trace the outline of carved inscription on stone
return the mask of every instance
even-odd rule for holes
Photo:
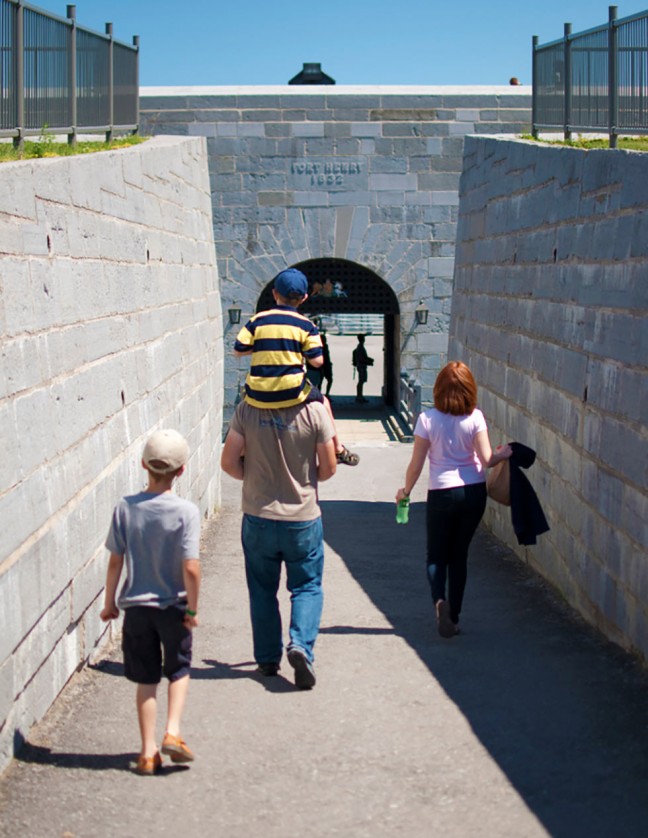
[[[294,186],[299,189],[310,188],[353,188],[358,175],[363,174],[365,163],[357,160],[330,159],[326,160],[322,159],[318,160],[309,159],[305,160],[292,161],[290,170],[294,180]]]

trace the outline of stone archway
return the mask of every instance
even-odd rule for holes
[[[390,285],[370,269],[348,260],[326,257],[307,260],[291,265],[303,272],[309,280],[309,298],[299,310],[310,316],[333,314],[378,314],[384,316],[384,371],[383,392],[386,405],[396,406],[399,390],[400,350],[398,339],[400,332],[400,309],[398,300]],[[272,293],[274,278],[264,288],[258,299],[257,312],[271,308],[274,304]]]

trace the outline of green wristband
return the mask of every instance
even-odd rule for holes
[[[197,612],[192,610],[188,608],[186,608],[185,612],[188,616],[196,618]]]

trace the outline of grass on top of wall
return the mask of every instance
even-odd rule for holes
[[[607,137],[603,138],[601,137],[586,139],[582,137],[570,140],[534,138],[531,134],[522,135],[523,139],[546,144],[558,145],[586,149],[602,149],[609,148],[609,141]],[[648,137],[643,136],[630,137],[626,136],[617,138],[617,149],[640,151],[648,151]]]
[[[143,142],[149,138],[138,135],[131,135],[117,138],[109,142],[101,141],[79,141],[75,144],[70,144],[66,142],[59,142],[54,135],[44,130],[37,140],[25,140],[23,149],[15,148],[12,142],[0,142],[0,162],[6,162],[42,158],[47,158],[85,154],[117,149],[132,146]]]

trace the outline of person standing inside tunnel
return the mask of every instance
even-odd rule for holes
[[[320,389],[324,381],[327,382],[325,395],[329,397],[333,381],[333,372],[331,356],[325,332],[321,331],[321,335],[323,355],[323,363],[320,369],[321,373]]]
[[[365,334],[358,334],[358,343],[354,349],[352,355],[352,363],[358,375],[356,402],[363,403],[369,402],[364,396],[363,391],[364,386],[367,381],[367,368],[375,363],[373,358],[369,357],[365,347]]]
[[[325,332],[321,331],[320,336],[322,344],[323,362],[321,366],[316,368],[309,365],[306,374],[313,387],[322,392],[324,380],[327,383],[325,396],[329,398],[333,378],[331,357]]]
[[[487,427],[483,414],[477,407],[477,385],[469,368],[462,362],[452,361],[441,370],[434,385],[434,407],[419,415],[414,432],[414,449],[406,472],[404,486],[396,493],[396,502],[408,498],[420,475],[426,459],[429,463],[429,479],[426,510],[427,538],[427,573],[435,608],[438,631],[443,638],[451,638],[460,632],[458,626],[466,583],[468,551],[471,541],[484,513],[487,500],[485,470],[512,455],[511,445],[499,446],[496,451],[492,450]]]

